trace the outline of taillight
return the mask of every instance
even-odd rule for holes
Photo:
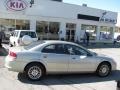
[[[13,52],[11,52],[10,50],[9,55],[15,58],[17,57],[17,54]]]

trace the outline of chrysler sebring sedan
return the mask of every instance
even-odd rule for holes
[[[6,58],[5,64],[6,68],[7,68],[12,71],[25,73],[28,79],[35,81],[40,79],[43,76],[47,74],[57,74],[76,73],[96,73],[98,76],[103,77],[107,76],[114,70],[116,70],[116,62],[111,58],[104,55],[100,55],[96,53],[92,52],[77,44],[69,42],[63,41],[38,41],[27,46],[21,47],[16,47],[12,48],[9,50],[9,54]]]

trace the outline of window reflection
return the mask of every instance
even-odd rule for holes
[[[99,39],[102,40],[111,40],[113,36],[113,27],[101,26],[100,29],[100,35]]]
[[[53,39],[51,40],[59,39],[59,34],[58,36],[59,28],[60,23],[58,22],[51,22],[41,21],[37,21],[36,26],[36,30],[38,34],[39,38],[43,40],[44,39]]]

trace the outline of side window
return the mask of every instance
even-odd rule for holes
[[[86,50],[85,50],[79,47],[74,47],[74,51],[76,55],[86,55],[87,57],[88,53]]]
[[[71,45],[66,45],[67,51],[72,55],[88,55],[88,52],[85,50],[77,46]]]
[[[36,33],[34,32],[30,32],[29,34],[32,38],[36,38]]]
[[[20,36],[21,39],[24,35],[29,35],[29,32],[23,31],[21,31]]]
[[[46,46],[45,48],[43,48],[42,52],[45,53],[54,53],[55,47],[55,45],[50,45]]]
[[[64,45],[62,44],[51,44],[53,45],[49,45],[44,48],[43,48],[42,52],[45,53],[50,53],[61,54],[65,54]]]

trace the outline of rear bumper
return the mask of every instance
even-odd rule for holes
[[[19,61],[14,59],[14,60],[8,56],[7,56],[5,60],[5,66],[8,70],[18,72],[24,72],[24,67],[25,69],[26,63],[25,62]]]

